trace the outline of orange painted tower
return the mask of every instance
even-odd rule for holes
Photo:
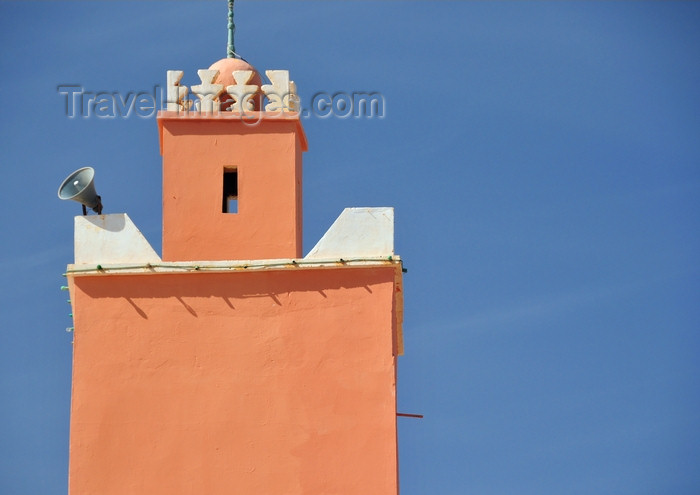
[[[260,84],[261,76],[241,60],[227,59],[199,72],[201,83],[191,87],[181,85],[182,71],[168,71],[168,108],[158,116],[163,167],[163,254],[160,258],[125,214],[78,216],[75,220],[75,262],[67,268],[74,318],[74,349],[70,439],[69,495],[396,495],[398,491],[396,408],[396,358],[402,351],[402,264],[393,251],[393,210],[389,208],[347,208],[315,246],[303,257],[301,241],[301,199],[302,155],[308,144],[299,118],[295,88],[286,71],[266,71],[271,84]]]

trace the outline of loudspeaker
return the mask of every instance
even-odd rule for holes
[[[83,204],[83,215],[87,213],[85,207],[88,207],[100,215],[102,210],[102,205],[100,196],[96,194],[94,183],[94,169],[91,167],[83,167],[70,174],[63,182],[58,190],[58,197],[63,200],[73,200]]]

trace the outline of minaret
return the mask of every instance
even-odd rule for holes
[[[255,110],[260,104],[260,76],[253,67],[239,59],[225,58],[201,73],[203,82],[192,89],[204,96],[225,90],[250,94],[250,98],[230,104],[231,97],[227,95],[228,111],[183,112],[181,102],[176,110],[161,113],[158,119],[163,160],[163,259],[168,261],[201,260],[301,258],[302,221],[301,200],[302,153],[308,147],[298,113],[279,109],[268,111]],[[262,85],[269,91],[275,91],[287,98],[291,91],[287,71],[268,71],[277,85]],[[234,81],[233,73],[240,77]]]
[[[182,85],[183,71],[168,71],[168,108],[158,114],[163,170],[163,257],[157,255],[125,213],[75,217],[75,262],[66,269],[74,316],[74,347],[70,442],[69,495],[396,495],[398,491],[396,416],[396,358],[402,351],[402,272],[400,259],[393,253],[393,208],[350,208],[345,210],[318,243],[302,258],[301,231],[302,152],[308,147],[299,115],[295,88],[286,71],[266,71],[271,84],[261,84],[261,77],[249,63],[229,57],[198,73],[200,81],[189,87]]]

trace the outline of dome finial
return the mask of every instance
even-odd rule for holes
[[[227,54],[227,58],[237,58],[236,56],[234,40],[235,27],[234,20],[234,15],[233,11],[234,7],[234,0],[228,0],[228,37]]]

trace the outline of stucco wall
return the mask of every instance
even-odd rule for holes
[[[72,276],[72,295],[75,319],[73,396],[71,420],[70,495],[191,495],[397,494],[397,472],[395,385],[396,344],[394,313],[395,269],[391,267],[348,267],[251,272]]]

